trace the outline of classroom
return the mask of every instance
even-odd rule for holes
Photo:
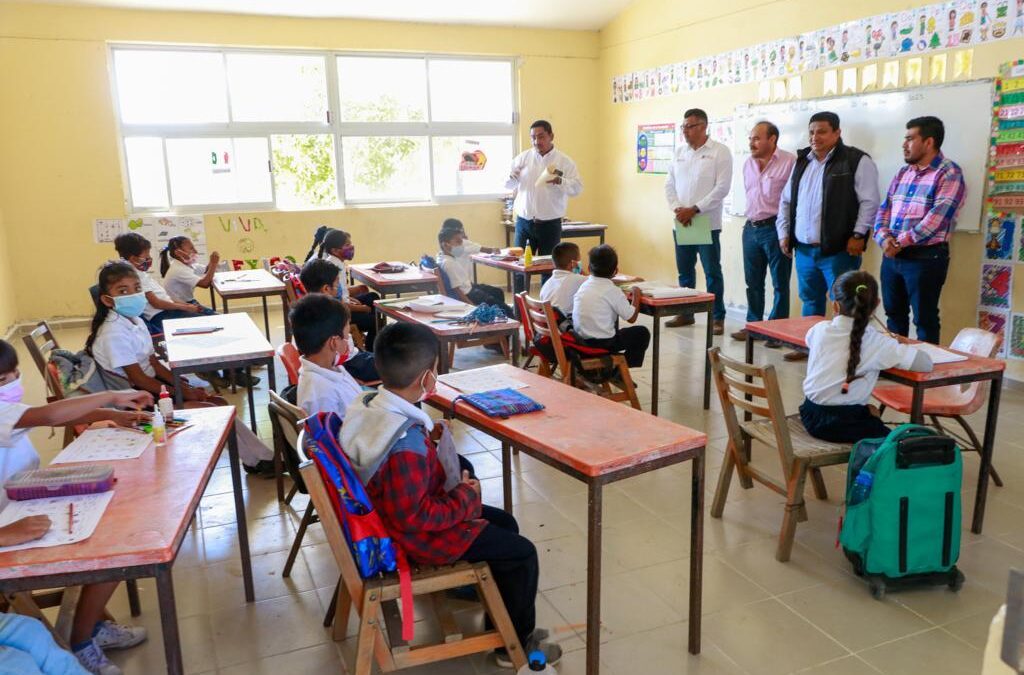
[[[110,675],[405,672],[438,675],[814,674],[1024,674],[1024,276],[1014,272],[1024,261],[1024,0],[724,0],[714,3],[626,0],[500,3],[183,0],[0,0],[0,639],[0,672]]]

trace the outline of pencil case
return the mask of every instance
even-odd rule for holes
[[[4,485],[4,489],[9,499],[17,501],[53,497],[90,494],[104,492],[112,489],[114,482],[114,468],[109,465],[96,465],[92,466],[54,467],[17,472]]]

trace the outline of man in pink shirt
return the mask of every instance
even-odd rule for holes
[[[795,163],[795,155],[777,147],[779,130],[772,122],[762,121],[754,126],[749,135],[750,156],[744,164],[743,173],[746,197],[746,221],[742,236],[747,303],[747,322],[764,320],[766,271],[770,271],[774,292],[774,300],[769,319],[788,318],[790,309],[789,294],[792,259],[781,247],[777,236],[776,223],[781,193],[788,181]],[[734,339],[745,340],[748,335],[744,329],[731,334]],[[775,348],[782,344],[770,339],[765,346]]]

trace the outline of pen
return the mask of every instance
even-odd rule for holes
[[[74,504],[73,502],[70,502],[68,506],[68,535],[72,534],[73,530]]]

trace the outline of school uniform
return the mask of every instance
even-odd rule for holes
[[[194,295],[194,289],[204,275],[199,274],[194,266],[187,265],[172,256],[167,272],[163,278],[163,286],[167,293],[175,302],[190,303],[196,302]]]
[[[543,301],[550,301],[553,307],[559,311],[565,317],[572,317],[573,305],[573,299],[576,293],[587,279],[587,277],[569,270],[555,269],[551,277],[542,285],[539,298]]]
[[[572,315],[574,331],[585,345],[605,349],[612,352],[624,352],[629,368],[642,367],[645,353],[650,343],[650,331],[644,326],[631,326],[616,330],[616,319],[628,320],[633,317],[635,309],[624,293],[610,279],[591,275],[586,279],[574,296]]]
[[[0,401],[0,486],[15,474],[21,471],[37,469],[40,463],[39,456],[33,445],[29,436],[29,429],[21,429],[15,428],[23,415],[31,406],[21,403],[9,403]],[[0,509],[4,508],[9,501],[5,491],[0,490]]]
[[[161,310],[148,303],[141,316],[151,335],[161,334],[163,330],[162,325],[165,320],[173,319],[188,318],[200,315],[208,315],[217,314],[213,310],[205,307],[198,314],[179,309]],[[142,292],[147,295],[152,292],[158,299],[168,302],[174,302],[166,290],[153,276],[151,272],[138,271]],[[194,300],[192,304],[199,305]]]
[[[806,397],[800,408],[801,419],[806,429],[811,435],[831,442],[852,443],[865,438],[885,437],[890,430],[879,418],[869,413],[868,403],[881,371],[891,368],[911,369],[919,350],[867,326],[861,342],[860,360],[856,370],[856,378],[847,384],[847,392],[843,393],[849,356],[850,335],[853,322],[852,317],[838,315],[831,320],[818,323],[808,331],[806,338],[809,354],[803,389]]]
[[[345,368],[335,369],[324,368],[302,357],[300,361],[300,369],[297,387],[297,405],[311,415],[321,412],[335,412],[344,420],[346,411],[353,401],[363,392],[362,388]]]
[[[346,262],[335,256],[328,254],[324,258],[339,268],[339,300],[347,304],[350,297],[369,307],[371,311],[367,312],[351,312],[351,323],[358,327],[365,337],[367,348],[372,352],[372,345],[376,335],[377,327],[376,309],[373,305],[375,301],[380,299],[379,295],[372,292],[351,296],[347,281],[348,280]]]
[[[457,257],[442,252],[438,254],[437,261],[439,268],[447,277],[451,289],[464,293],[472,304],[477,305],[483,304],[496,305],[502,309],[509,318],[514,318],[515,312],[504,302],[504,292],[499,288],[485,284],[473,283],[472,268],[472,260],[467,253]]]

